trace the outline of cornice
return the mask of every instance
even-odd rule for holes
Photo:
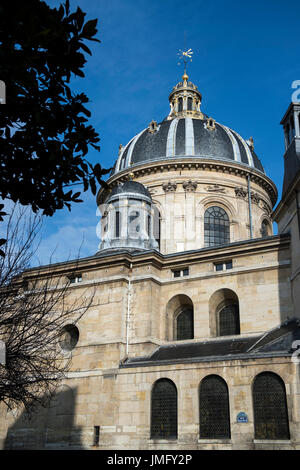
[[[32,268],[24,272],[24,276],[27,279],[33,278],[37,276],[46,278],[50,274],[54,276],[68,275],[76,269],[78,271],[88,272],[97,269],[114,267],[135,268],[145,265],[151,265],[159,269],[179,268],[188,264],[194,264],[200,262],[214,262],[225,258],[253,253],[271,251],[288,247],[290,243],[290,236],[288,235],[279,235],[236,242],[226,245],[210,248],[205,248],[164,255],[155,250],[151,251],[144,251],[140,253],[134,253],[124,250],[114,253],[101,253],[101,257],[96,255],[86,258],[79,259],[36,268]]]
[[[106,182],[109,186],[113,186],[118,182],[122,182],[127,181],[130,173],[132,178],[137,178],[142,176],[173,171],[191,170],[206,171],[212,171],[242,176],[243,178],[250,176],[250,180],[263,188],[269,195],[274,207],[278,196],[277,188],[271,179],[257,169],[245,165],[234,161],[216,160],[200,157],[181,157],[179,158],[171,158],[163,160],[151,161],[141,164],[133,165],[111,176]],[[106,195],[105,190],[101,188],[97,196],[97,205],[101,204]]]

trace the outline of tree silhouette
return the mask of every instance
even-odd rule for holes
[[[86,14],[78,7],[75,12],[70,11],[69,0],[58,8],[50,8],[45,2],[38,0],[2,0],[0,4],[0,79],[6,83],[6,105],[1,106],[0,121],[0,197],[31,206],[35,213],[41,208],[44,215],[52,215],[57,210],[67,206],[70,211],[71,203],[80,202],[80,191],[72,192],[71,185],[83,184],[83,191],[90,189],[96,195],[96,184],[106,185],[102,177],[110,171],[101,167],[100,163],[93,165],[86,158],[90,147],[99,151],[99,135],[88,121],[91,113],[85,106],[89,99],[84,93],[74,93],[69,85],[73,76],[84,77],[85,54],[92,54],[85,41],[99,41],[95,36],[97,32],[97,19],[85,21]],[[0,209],[0,221],[4,218],[3,205]]]

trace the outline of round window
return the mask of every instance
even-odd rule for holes
[[[78,328],[74,325],[69,324],[62,328],[62,330],[59,341],[60,347],[65,351],[70,351],[75,348],[79,338],[79,332]]]

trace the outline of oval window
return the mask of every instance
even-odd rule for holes
[[[69,324],[62,328],[62,331],[59,340],[59,344],[62,350],[66,351],[70,351],[75,348],[78,342],[79,338],[79,332],[78,328],[74,325]]]

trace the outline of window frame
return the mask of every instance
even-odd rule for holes
[[[220,440],[225,441],[231,439],[231,429],[230,410],[229,389],[225,380],[217,374],[210,374],[203,378],[200,383],[198,392],[199,414],[199,440]],[[215,384],[212,388],[213,392],[211,395],[210,399],[206,397],[201,389],[210,380],[218,381],[225,393],[223,397],[223,403],[224,407],[222,413],[225,417],[223,425],[223,434],[221,431],[219,435],[217,433],[209,434],[207,429],[203,428],[203,423],[205,415],[210,418],[214,418],[218,407],[220,407],[222,402],[219,397],[216,401],[215,395],[217,395]],[[215,420],[215,423],[206,424],[206,428],[216,426],[216,423],[220,424],[220,420]],[[206,406],[208,401],[215,402],[210,407]],[[209,395],[206,391],[207,397]]]
[[[254,427],[254,440],[260,440],[272,442],[280,440],[284,440],[289,441],[291,436],[290,431],[289,409],[287,399],[286,386],[284,380],[275,372],[266,370],[256,375],[253,381],[252,386],[253,423]],[[277,385],[281,388],[283,403],[280,404],[283,405],[284,421],[286,422],[282,425],[286,426],[286,432],[285,436],[279,435],[278,434],[273,437],[270,437],[272,423],[270,419],[270,405],[271,401],[270,396],[270,391],[263,392],[268,396],[266,400],[259,411],[256,405],[259,396],[255,396],[255,388],[257,385],[257,381],[262,379],[262,377],[271,378],[277,380]],[[273,409],[271,410],[273,414],[273,431],[275,423],[276,431],[278,431],[279,426],[278,421],[278,406],[274,403]],[[258,428],[259,425],[265,425],[266,436],[258,433],[262,432]],[[269,422],[258,418],[258,412],[262,412],[264,420],[269,413]],[[275,386],[274,388],[274,381],[272,385],[268,384],[269,388],[274,395]],[[274,397],[273,400],[275,403]]]
[[[204,246],[208,248],[213,247],[219,246],[226,245],[230,243],[230,219],[228,214],[226,210],[220,205],[216,205],[212,205],[207,208],[204,213]],[[216,242],[217,239],[220,242]]]
[[[170,440],[174,441],[178,439],[178,392],[177,388],[175,384],[171,379],[167,378],[160,378],[154,382],[152,387],[150,401],[150,440]],[[155,389],[163,383],[168,384],[171,388],[173,393],[174,391],[174,396],[170,398],[175,402],[175,409],[171,411],[174,413],[172,426],[174,427],[169,435],[161,432],[163,427],[166,423],[158,422],[160,423],[154,423],[154,397]],[[170,410],[167,406],[167,412],[165,412],[165,416],[170,417]],[[166,391],[163,391],[162,397],[166,401],[167,397]],[[160,433],[154,430],[154,426],[159,426],[160,430]],[[159,409],[158,413],[161,412],[159,405],[158,409]],[[159,398],[155,398],[156,400]],[[170,402],[168,405],[170,406]]]

